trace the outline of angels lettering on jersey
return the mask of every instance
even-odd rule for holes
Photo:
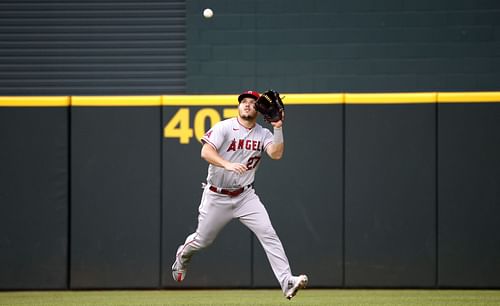
[[[217,146],[219,142],[215,140],[211,137],[214,131],[213,128],[207,131],[202,139],[202,140],[212,144],[218,151],[233,152],[241,150],[262,152],[265,148],[264,141],[267,135],[268,138],[267,130],[261,129],[257,129],[256,133],[254,133],[253,129],[247,129],[243,127],[234,127],[234,126],[230,129],[226,129],[227,134],[226,140],[219,144],[226,145],[227,143],[227,148]],[[254,139],[248,139],[249,134],[243,135],[239,133],[240,129],[245,130],[252,135]],[[266,145],[268,145],[270,141],[266,141]],[[265,130],[262,135],[261,130]],[[234,135],[228,135],[229,134],[236,134]],[[243,136],[244,138],[240,137]]]
[[[262,147],[261,141],[259,141],[248,139],[238,139],[240,140],[233,139],[227,150],[227,152],[246,149],[244,150],[262,151],[263,149],[263,145]]]

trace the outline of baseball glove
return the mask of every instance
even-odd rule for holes
[[[268,90],[262,94],[257,100],[255,106],[256,110],[262,114],[267,122],[275,122],[281,120],[283,115],[284,105],[280,97],[278,92],[273,90]]]

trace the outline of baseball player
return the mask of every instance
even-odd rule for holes
[[[172,274],[175,281],[182,282],[186,275],[188,264],[194,254],[212,243],[221,229],[231,220],[237,218],[255,234],[264,249],[274,273],[287,299],[294,297],[298,290],[306,287],[308,280],[306,275],[293,276],[283,246],[272,225],[266,209],[255,192],[253,185],[255,174],[264,152],[272,159],[278,160],[282,157],[284,150],[284,144],[282,128],[283,121],[272,122],[274,134],[256,123],[258,113],[255,108],[255,104],[260,95],[254,91],[246,91],[239,95],[238,116],[216,123],[202,138],[201,157],[209,163],[207,181],[205,185],[199,208],[198,225],[196,231],[188,236],[183,244],[178,247],[172,269]]]

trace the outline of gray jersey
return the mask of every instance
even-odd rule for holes
[[[256,171],[260,163],[262,156],[266,149],[272,142],[273,135],[270,131],[257,124],[251,129],[248,129],[239,123],[238,118],[232,118],[216,123],[202,138],[202,142],[207,143],[214,147],[222,158],[233,163],[241,163],[246,165],[248,169],[242,175],[232,171],[228,171],[223,168],[210,164],[208,170],[207,183],[214,186],[222,188],[237,188],[249,185],[254,181]]]

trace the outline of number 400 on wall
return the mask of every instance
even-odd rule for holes
[[[191,126],[191,112],[189,108],[179,108],[177,112],[171,117],[164,127],[163,134],[165,138],[177,138],[180,144],[189,144],[190,140],[194,136],[197,141],[200,142],[200,140],[206,132],[206,125],[208,119],[209,128],[218,122],[223,118],[227,118],[236,117],[238,113],[238,108],[224,108],[222,111],[222,117],[219,111],[213,108],[202,108],[195,112],[194,117],[194,124]]]

